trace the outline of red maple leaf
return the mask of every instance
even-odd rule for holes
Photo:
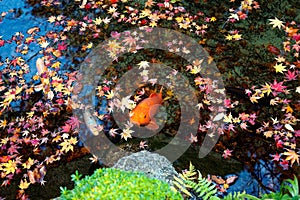
[[[62,132],[68,133],[71,129],[71,125],[67,123],[66,122],[64,126],[62,126]]]
[[[277,92],[283,92],[283,91],[286,87],[287,86],[283,86],[283,82],[276,83],[278,82],[275,80],[274,81],[272,85],[271,83],[271,88],[275,90]]]
[[[71,125],[73,131],[75,128],[79,128],[80,124],[80,122],[77,117],[73,117],[73,116],[68,119],[70,120],[67,120],[67,123]]]
[[[298,70],[291,72],[289,69],[288,71],[285,75],[288,81],[295,80],[296,80],[298,74]]]
[[[5,40],[0,39],[0,47],[4,46],[5,42]]]
[[[15,60],[12,60],[10,64],[11,64],[15,67],[18,63],[18,59],[13,59]]]
[[[67,48],[67,43],[66,45],[63,41],[61,44],[58,44],[58,50],[62,51],[60,50],[66,50]]]

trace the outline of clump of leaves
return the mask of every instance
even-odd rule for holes
[[[174,187],[171,188],[176,191],[179,190],[185,194],[191,197],[193,196],[192,193],[196,193],[197,197],[204,199],[204,200],[209,199],[217,193],[217,189],[215,185],[209,180],[201,176],[203,175],[198,170],[196,173],[195,167],[190,163],[189,169],[179,174],[179,177],[174,176],[174,182],[173,180]],[[197,177],[198,174],[198,179]],[[196,182],[194,181],[197,180]]]
[[[183,199],[180,193],[170,190],[170,186],[166,183],[160,180],[154,179],[149,178],[142,173],[138,172],[134,172],[124,171],[117,169],[109,168],[97,169],[92,176],[88,176],[83,179],[80,179],[81,176],[76,171],[76,174],[72,175],[72,179],[75,183],[75,188],[72,190],[68,190],[65,188],[61,188],[61,194],[60,199],[126,199],[165,199],[176,200]]]

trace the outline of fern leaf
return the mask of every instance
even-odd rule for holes
[[[176,176],[172,177],[175,178],[173,179],[179,183],[179,184],[184,185],[184,181]]]
[[[185,194],[191,197],[192,196],[190,192],[185,188],[177,182],[173,182],[174,185],[177,186],[178,189]]]

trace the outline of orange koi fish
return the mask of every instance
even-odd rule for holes
[[[144,126],[149,129],[151,130],[155,130],[159,128],[155,121],[154,116],[158,110],[159,106],[161,106],[163,102],[162,95],[162,87],[159,93],[153,93],[147,98],[142,101],[132,110],[130,114],[130,118],[131,122],[139,126]]]

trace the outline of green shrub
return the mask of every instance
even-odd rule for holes
[[[68,190],[65,188],[61,188],[61,195],[60,199],[83,199],[88,200],[103,199],[107,200],[124,199],[152,199],[163,200],[167,199],[172,200],[183,199],[180,193],[172,191],[167,183],[156,179],[149,178],[142,173],[136,172],[129,172],[111,168],[104,168],[96,170],[92,176],[87,176],[80,180],[81,175],[79,175],[77,171],[76,174],[72,175],[72,179],[75,183],[75,188],[72,190]]]

